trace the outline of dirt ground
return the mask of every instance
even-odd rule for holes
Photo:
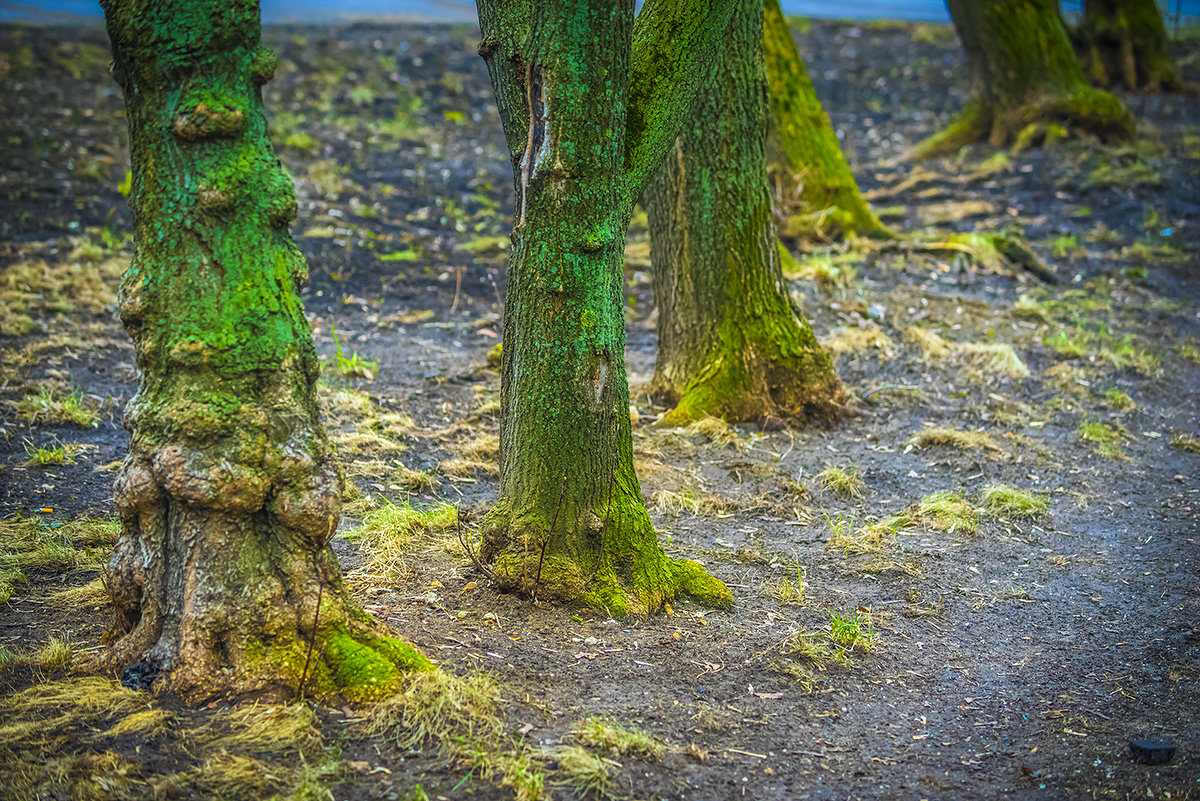
[[[519,776],[543,776],[543,793],[649,799],[1200,798],[1200,106],[1192,96],[1127,96],[1141,122],[1136,142],[1117,148],[1079,139],[998,159],[985,147],[915,166],[894,159],[950,119],[965,98],[965,60],[946,26],[813,22],[796,28],[801,51],[864,189],[891,226],[949,246],[795,247],[794,291],[857,399],[854,415],[832,429],[764,431],[714,422],[684,430],[657,430],[648,385],[656,345],[644,216],[631,230],[627,259],[630,382],[639,416],[634,442],[643,490],[667,552],[701,561],[738,596],[730,614],[679,603],[670,616],[626,621],[496,593],[443,528],[418,531],[389,570],[363,553],[362,517],[388,504],[457,504],[468,532],[494,494],[499,377],[484,362],[498,338],[512,194],[508,160],[473,29],[445,27],[270,28],[264,36],[282,59],[265,98],[281,158],[297,180],[301,208],[294,232],[313,272],[304,298],[325,364],[321,392],[353,491],[337,547],[366,607],[458,677],[486,670],[502,697],[496,744],[526,762],[472,763],[458,751],[365,731],[369,712],[320,703],[295,738],[220,740],[272,715],[309,715],[305,707],[189,710],[93,680],[88,666],[107,620],[96,576],[114,535],[112,477],[127,443],[120,416],[136,385],[132,351],[114,315],[114,286],[129,253],[129,213],[120,190],[129,163],[120,94],[107,74],[102,31],[0,27],[0,589],[12,595],[0,609],[0,777],[8,798],[536,798]],[[986,258],[962,232],[1022,234],[1059,282]],[[661,746],[646,751],[598,743],[578,730],[593,715],[650,733]],[[1176,752],[1165,765],[1133,760],[1131,739],[1169,740]],[[1200,78],[1200,37],[1175,45],[1188,77]]]

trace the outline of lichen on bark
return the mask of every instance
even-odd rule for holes
[[[798,422],[833,420],[842,412],[845,392],[828,357],[789,292],[781,271],[772,218],[764,147],[768,112],[768,82],[763,57],[762,0],[740,0],[739,11],[729,29],[711,81],[678,135],[674,150],[645,194],[651,233],[651,259],[658,318],[659,347],[653,386],[654,394],[676,405],[661,422],[676,425],[708,415],[734,420],[785,419]]]
[[[501,473],[499,499],[484,519],[482,553],[501,587],[557,601],[601,607],[616,615],[654,613],[682,591],[718,607],[733,603],[727,588],[691,563],[673,561],[663,553],[643,504],[633,465],[628,386],[625,375],[622,276],[624,239],[634,204],[689,109],[734,6],[729,0],[649,0],[634,23],[632,2],[530,5],[516,0],[488,0],[478,4],[483,39],[479,51],[486,60],[512,159],[517,205],[508,271],[502,356]]]
[[[819,101],[778,0],[766,0],[764,5],[763,50],[769,87],[770,109],[768,127],[767,154],[776,210],[780,223],[780,233],[787,237],[806,239],[833,239],[848,235],[887,236],[889,232],[872,211],[858,187],[828,116]]]
[[[1059,17],[1049,0],[947,0],[954,25],[966,53],[973,94],[956,120],[942,131],[917,144],[908,154],[913,159],[953,152],[971,142],[986,141],[996,147],[1008,145],[1031,126],[1060,126],[1071,132],[1096,135],[1105,141],[1119,141],[1133,137],[1134,119],[1122,102],[1110,93],[1088,86]]]
[[[350,601],[329,543],[338,522],[342,479],[318,416],[314,392],[319,365],[297,290],[306,277],[306,264],[287,231],[297,211],[294,187],[270,146],[259,90],[274,72],[274,56],[259,40],[258,3],[245,0],[105,0],[103,7],[113,51],[113,72],[124,93],[130,136],[135,252],[119,294],[121,320],[134,342],[140,385],[125,414],[132,441],[116,482],[116,502],[123,529],[105,573],[118,620],[105,661],[129,681],[178,695],[190,702],[247,695],[293,696],[302,691],[355,699],[373,697],[396,685],[407,671],[431,666],[413,647],[391,636]]]

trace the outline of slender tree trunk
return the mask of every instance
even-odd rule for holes
[[[1086,0],[1082,25],[1078,32],[1079,52],[1089,77],[1096,85],[1109,88],[1122,87],[1131,90],[1160,91],[1178,91],[1185,89],[1180,74],[1167,52],[1167,34],[1156,0]]]
[[[788,237],[831,239],[847,234],[887,236],[887,231],[861,194],[830,122],[819,101],[778,0],[766,0],[763,43],[770,101],[767,147],[768,166],[774,187],[776,211],[781,221],[781,233]]]
[[[342,481],[318,416],[313,390],[319,366],[296,286],[306,280],[306,264],[286,230],[297,211],[293,185],[269,145],[259,88],[274,75],[274,55],[260,43],[257,3],[228,0],[105,0],[104,9],[114,57],[114,75],[124,91],[131,143],[136,254],[120,288],[120,316],[135,345],[141,383],[125,415],[133,439],[115,486],[122,533],[105,573],[119,621],[106,661],[129,681],[179,695],[190,702],[247,695],[295,696],[300,691],[356,699],[377,695],[396,685],[406,670],[431,666],[411,645],[388,636],[347,595],[329,542],[338,521]]]
[[[501,477],[499,499],[484,521],[482,553],[502,587],[539,597],[603,607],[615,615],[654,613],[682,590],[713,606],[733,603],[729,591],[694,562],[670,560],[660,549],[634,472],[625,364],[622,283],[623,243],[635,200],[678,129],[733,5],[692,0],[650,0],[634,26],[632,2],[548,3],[532,7],[514,0],[480,2],[481,52],[487,62],[513,161],[517,199],[506,296],[502,375]]]
[[[1113,95],[1088,85],[1055,9],[1048,0],[947,0],[955,28],[966,52],[974,94],[957,120],[943,131],[919,143],[909,155],[916,158],[954,151],[968,143],[984,140],[995,146],[1007,145],[1028,129],[1056,125],[1080,132],[1094,134],[1107,141],[1125,140],[1133,135],[1134,121],[1126,106]]]
[[[726,38],[711,82],[699,100],[646,196],[651,235],[651,257],[658,317],[659,348],[653,390],[677,405],[662,421],[670,425],[709,415],[744,421],[784,418],[800,421],[832,419],[838,415],[845,393],[831,362],[789,294],[781,272],[772,219],[764,147],[767,127],[768,87],[763,57],[762,0],[742,0]]]

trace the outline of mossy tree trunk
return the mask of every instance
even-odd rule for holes
[[[1097,85],[1110,88],[1122,87],[1131,90],[1160,91],[1178,91],[1184,88],[1179,71],[1168,55],[1166,29],[1156,0],[1085,0],[1083,20],[1077,34],[1080,55],[1089,78]]]
[[[293,185],[270,147],[259,87],[273,76],[275,56],[260,43],[258,3],[245,0],[104,0],[104,12],[114,55],[113,72],[124,93],[132,157],[135,254],[120,291],[120,318],[134,342],[141,381],[124,418],[133,438],[115,486],[122,531],[105,576],[120,621],[106,661],[131,681],[193,701],[251,695],[295,696],[303,682],[310,693],[360,699],[386,692],[411,668],[429,668],[429,662],[410,645],[388,635],[348,598],[330,542],[339,517],[342,480],[318,416],[314,393],[318,362],[296,287],[306,279],[306,264],[287,231],[297,211]]]
[[[1134,128],[1133,116],[1118,98],[1088,85],[1051,0],[947,0],[956,31],[966,53],[973,95],[960,115],[947,129],[919,143],[909,155],[921,157],[956,151],[963,145],[984,140],[995,146],[1005,146],[1030,126],[1060,125],[1070,131],[1093,134],[1108,142],[1131,138]]]
[[[658,354],[653,387],[656,394],[676,404],[662,422],[673,425],[708,415],[737,420],[784,418],[800,422],[837,417],[845,394],[831,362],[789,294],[782,275],[771,212],[764,145],[767,130],[768,86],[764,65],[762,0],[740,0],[710,84],[700,97],[645,197],[650,224],[652,273],[658,312]]]
[[[778,0],[766,0],[763,39],[770,103],[767,146],[768,162],[782,234],[788,237],[832,239],[848,234],[867,235],[886,235],[887,231],[861,194],[828,117],[819,101]]]
[[[727,589],[694,562],[670,560],[663,554],[644,506],[633,466],[623,318],[623,243],[635,201],[672,142],[703,78],[734,6],[730,0],[648,0],[635,25],[632,0],[531,4],[517,0],[489,0],[478,3],[483,38],[479,50],[487,63],[512,158],[517,204],[508,272],[502,365],[501,477],[499,499],[484,519],[482,553],[502,587],[534,596],[601,607],[618,616],[656,612],[680,591],[720,607],[733,601]]]

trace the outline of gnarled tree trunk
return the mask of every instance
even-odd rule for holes
[[[1112,141],[1131,138],[1135,120],[1119,98],[1088,85],[1056,11],[1047,0],[947,0],[954,25],[967,56],[973,95],[956,121],[945,130],[919,143],[909,155],[917,158],[954,151],[974,141],[986,141],[995,146],[1004,146],[1015,140],[1029,126],[1047,126],[1052,124]]]
[[[645,197],[651,231],[651,259],[658,318],[659,347],[653,387],[656,394],[677,405],[662,421],[670,425],[709,415],[735,420],[783,418],[799,421],[832,419],[839,414],[845,393],[831,362],[789,294],[781,272],[768,191],[764,144],[767,127],[768,88],[763,56],[762,0],[743,0],[726,37],[712,77]]]
[[[1085,0],[1082,24],[1077,32],[1077,42],[1081,59],[1089,77],[1096,85],[1109,88],[1121,87],[1131,90],[1160,91],[1178,91],[1184,88],[1179,71],[1168,54],[1166,29],[1156,0]]]
[[[624,350],[622,279],[624,241],[634,202],[678,129],[728,19],[732,2],[649,0],[634,26],[632,1],[531,5],[513,0],[491,0],[478,4],[484,38],[479,48],[488,65],[513,162],[517,204],[508,274],[503,351],[500,499],[484,519],[482,554],[501,586],[535,596],[605,608],[614,616],[655,612],[682,591],[714,606],[733,603],[729,591],[694,562],[670,560],[662,551],[643,505],[633,462]]]
[[[286,228],[297,214],[293,185],[270,147],[259,87],[273,76],[275,56],[259,42],[258,3],[241,0],[105,0],[104,9],[114,57],[114,73],[124,92],[131,144],[136,254],[121,286],[120,316],[135,345],[141,383],[125,414],[133,440],[115,486],[122,533],[105,574],[121,622],[106,660],[130,682],[179,695],[190,702],[247,695],[293,696],[302,691],[357,699],[379,695],[397,684],[406,670],[431,666],[411,645],[391,637],[348,598],[330,542],[338,521],[342,480],[318,416],[313,392],[319,366],[297,290],[308,271]]]
[[[763,39],[770,103],[767,145],[768,162],[782,234],[788,237],[830,239],[848,234],[884,236],[889,234],[861,194],[828,117],[819,101],[778,0],[766,0]]]

